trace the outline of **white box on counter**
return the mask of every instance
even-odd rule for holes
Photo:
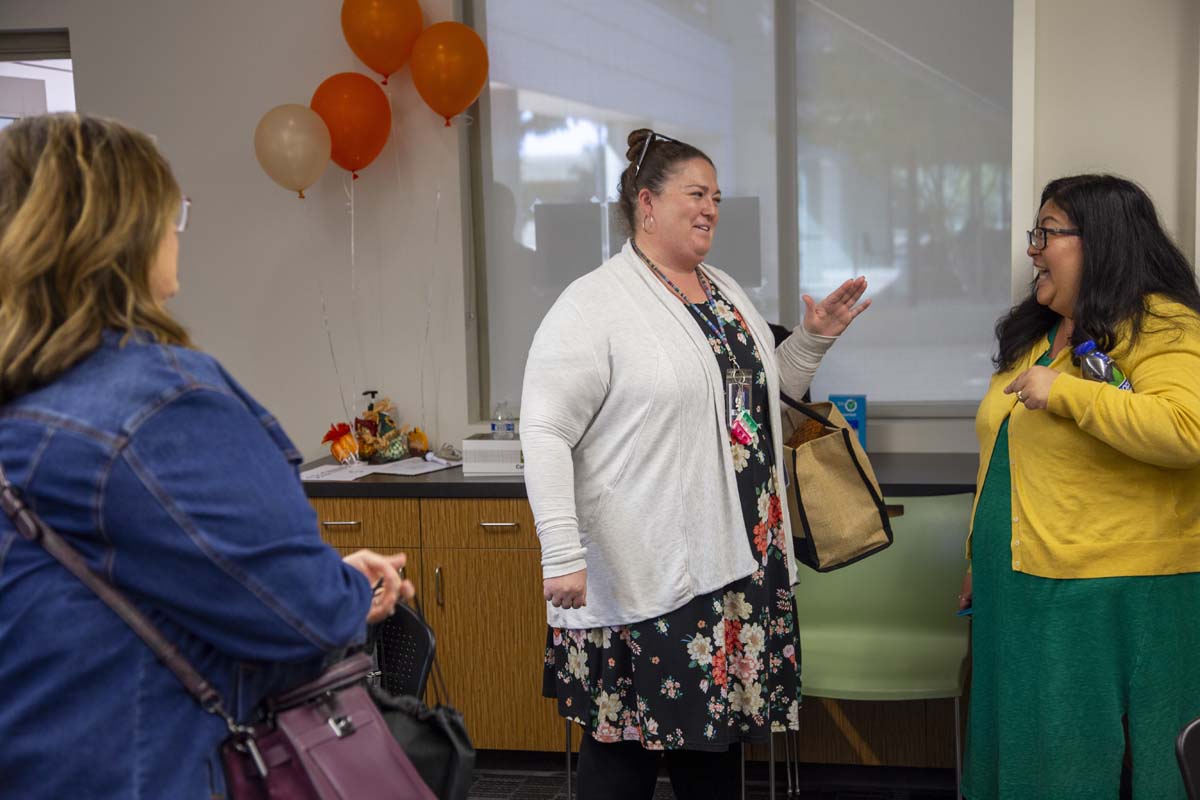
[[[523,476],[524,464],[520,438],[494,440],[490,434],[476,434],[464,439],[462,448],[463,460],[462,467],[464,476]]]

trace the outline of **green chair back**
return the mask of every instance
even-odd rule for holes
[[[904,505],[904,515],[891,518],[895,540],[889,548],[854,564],[829,573],[817,573],[801,565],[796,595],[801,646],[803,693],[808,696],[858,700],[910,700],[961,696],[969,633],[967,618],[955,616],[965,566],[964,547],[973,499],[972,493],[927,497],[888,497],[887,503]]]

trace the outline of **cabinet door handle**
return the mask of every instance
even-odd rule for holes
[[[519,527],[519,523],[515,522],[479,522],[479,526],[486,528],[515,528]]]
[[[361,521],[322,521],[322,526],[327,527],[352,527],[362,525]]]
[[[435,570],[434,574],[435,582],[435,597],[436,603],[443,608],[445,604],[444,600],[443,587],[442,569],[439,565]]]

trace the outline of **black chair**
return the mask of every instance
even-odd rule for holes
[[[1184,784],[1189,800],[1200,800],[1200,717],[1185,725],[1176,740],[1176,753]]]
[[[373,627],[370,638],[374,640],[374,655],[379,674],[379,685],[388,693],[394,696],[411,695],[422,699],[435,655],[435,638],[432,631],[416,610],[403,603],[397,603],[393,616]]]

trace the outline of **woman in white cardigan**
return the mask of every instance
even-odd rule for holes
[[[522,399],[522,431],[526,484],[540,539],[549,624],[543,693],[558,700],[559,713],[585,727],[579,763],[580,798],[651,798],[663,750],[677,798],[735,796],[741,742],[766,741],[769,729],[796,728],[801,685],[792,586],[796,581],[789,522],[784,503],[779,393],[801,397],[825,351],[870,301],[861,301],[866,279],[849,280],[818,304],[805,294],[805,322],[774,352],[772,332],[741,289],[727,274],[705,263],[719,216],[720,193],[712,160],[691,146],[642,128],[629,134],[628,166],[621,178],[619,203],[633,236],[620,253],[569,286],[544,318],[529,352]]]

